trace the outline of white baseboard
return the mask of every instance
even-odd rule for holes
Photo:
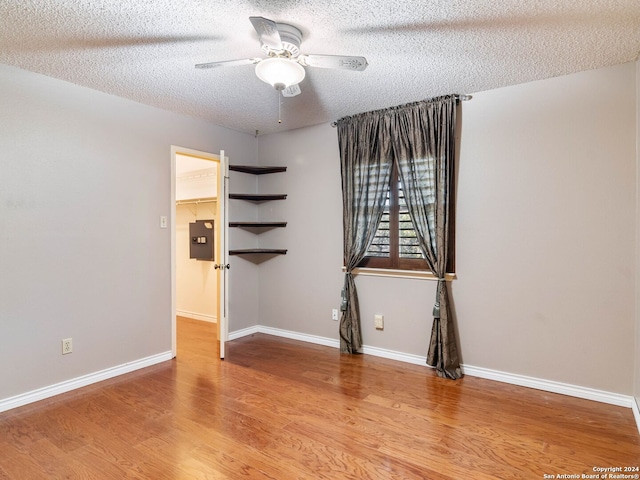
[[[638,403],[638,399],[632,397],[632,408],[634,415],[634,416],[639,433],[640,433],[640,404]]]
[[[259,333],[258,326],[253,326],[255,327],[251,327],[239,330],[233,332],[229,332],[228,336],[228,340],[230,341],[257,333]]]
[[[337,348],[339,348],[339,342],[340,341],[323,337],[279,329],[270,327],[260,326],[255,326],[228,333],[228,341],[257,333],[262,333],[301,341],[316,344]]]
[[[370,355],[417,365],[434,368],[426,364],[426,357],[410,354],[374,347],[364,345],[362,350],[364,354],[370,354]]]
[[[340,347],[338,340],[329,338],[295,332],[263,326],[258,326],[258,332],[291,339],[336,348]]]
[[[2,412],[22,406],[64,393],[127,373],[173,359],[171,352],[165,352],[160,354],[155,355],[96,372],[22,394],[4,399],[0,399],[0,412]]]
[[[548,380],[531,377],[467,365],[461,365],[462,372],[467,375],[550,392],[631,408],[635,405],[636,422],[640,430],[640,414],[634,397]],[[229,340],[255,333],[263,333],[332,347],[339,348],[339,340],[310,335],[262,326],[256,326],[229,334]],[[364,346],[363,353],[371,355],[432,368],[426,364],[426,357],[374,347]]]
[[[213,315],[203,314],[192,312],[180,310],[176,310],[176,315],[196,320],[199,320],[213,323],[217,323],[217,317]]]
[[[558,382],[550,380],[542,379],[467,365],[462,365],[462,370],[464,374],[487,379],[536,389],[604,403],[631,408],[632,406],[633,397],[629,396],[575,385]]]

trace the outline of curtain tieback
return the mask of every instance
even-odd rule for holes
[[[351,271],[347,271],[345,275],[345,280],[343,288],[341,291],[341,302],[340,309],[343,313],[344,312],[346,311],[348,307],[348,303],[347,288],[349,276],[353,276],[352,275]]]
[[[435,319],[439,319],[440,317],[440,291],[442,283],[440,282],[446,282],[446,278],[444,277],[439,277],[438,280],[438,285],[436,295],[436,300],[434,304],[432,315]]]

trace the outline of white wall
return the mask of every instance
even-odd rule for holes
[[[477,94],[464,110],[459,185],[457,234],[459,278],[454,287],[464,363],[630,395],[632,390],[634,294],[635,192],[635,138],[633,97],[635,88],[634,64],[627,64]]]
[[[331,309],[339,307],[343,276],[341,272],[342,260],[342,214],[340,186],[339,153],[334,129],[329,124],[290,131],[285,134],[267,135],[259,138],[261,165],[287,165],[287,172],[260,176],[259,183],[261,193],[287,193],[287,200],[261,204],[260,220],[287,221],[287,227],[270,231],[259,235],[260,246],[267,248],[287,248],[288,253],[260,264],[260,321],[264,325],[337,339],[337,322],[331,321]]]
[[[39,75],[0,65],[0,292],[0,400],[84,375],[171,350],[170,285],[170,227],[159,229],[159,217],[170,213],[171,144],[216,153],[223,147],[229,156],[255,162],[255,138],[244,134]],[[243,279],[231,277],[232,315],[237,314],[245,324],[256,320],[257,292],[244,292],[240,302],[233,295],[241,290]],[[61,356],[61,338],[73,337],[73,354]]]
[[[476,94],[463,107],[457,212],[457,278],[452,287],[464,364],[626,394],[632,394],[634,338],[635,163],[635,106],[628,100],[635,96],[635,67],[634,63]],[[270,240],[289,249],[289,255],[266,262],[260,268],[260,324],[337,339],[337,323],[331,321],[330,310],[338,307],[342,278],[342,242],[340,169],[335,128],[326,125],[260,137],[260,164],[287,164],[289,172],[271,178],[260,187],[290,193],[285,205],[276,205],[261,213],[261,218],[277,214],[290,222],[286,229],[272,233]],[[417,355],[426,355],[435,282],[420,280],[357,277],[362,316],[364,344]],[[385,314],[385,331],[374,330],[373,314]]]
[[[231,285],[231,295],[229,299],[230,320],[229,327],[229,332],[235,332],[258,325],[259,315],[258,303],[259,283],[259,265],[255,264],[241,256],[229,256],[230,269],[228,275]],[[234,171],[229,171],[228,189],[229,193],[257,193],[257,176]],[[229,203],[228,221],[256,221],[258,208],[254,203],[235,199],[231,199]],[[256,248],[258,244],[258,237],[249,232],[239,228],[229,228],[229,234],[228,249],[235,249]],[[257,161],[257,155],[233,155],[230,159],[230,164],[243,165],[255,165]]]
[[[217,271],[214,267],[215,261],[202,261],[190,258],[190,239],[189,224],[199,220],[213,220],[216,231],[219,227],[216,217],[217,202],[212,203],[182,204],[176,206],[176,309],[178,315],[201,320],[213,322],[217,321]]]

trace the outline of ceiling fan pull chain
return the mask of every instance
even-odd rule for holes
[[[281,94],[279,90],[278,93],[278,123],[280,124],[282,123],[281,116],[282,94],[281,96]]]

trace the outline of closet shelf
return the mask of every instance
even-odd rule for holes
[[[229,170],[258,175],[276,173],[285,172],[287,168],[286,166],[260,166],[238,165],[229,165]]]

